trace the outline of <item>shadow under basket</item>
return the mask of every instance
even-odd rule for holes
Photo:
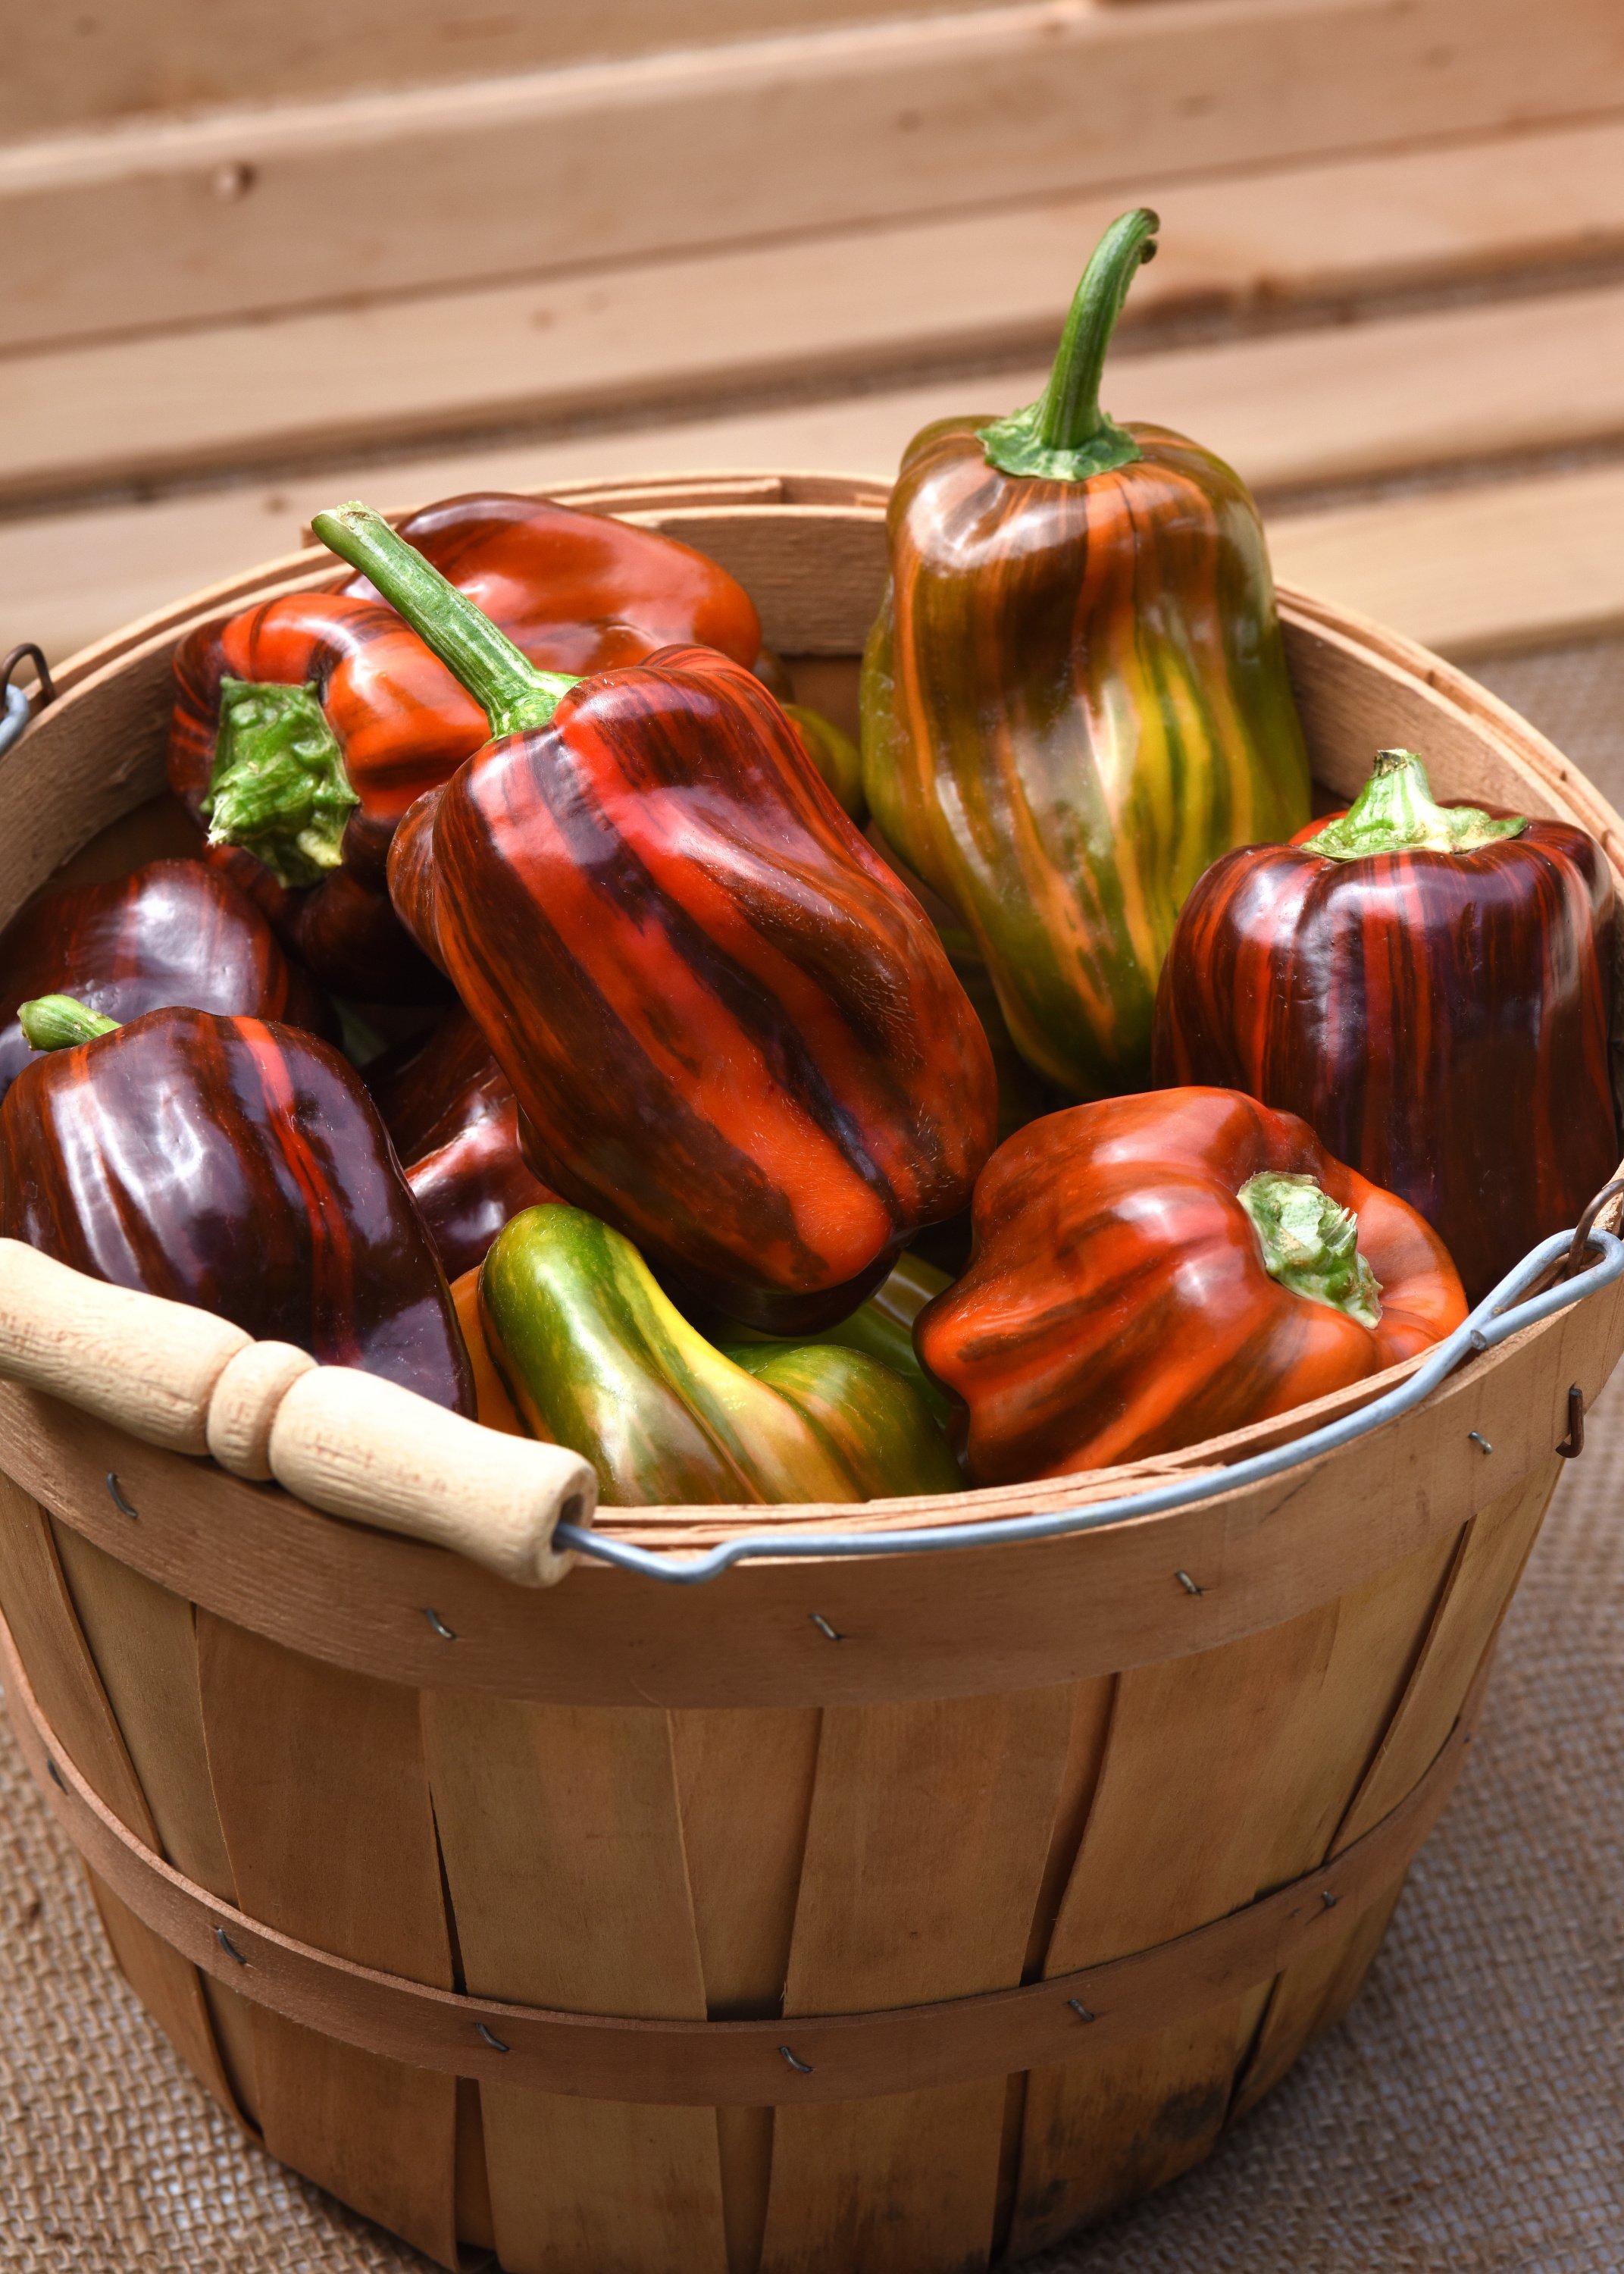
[[[1624,1283],[1616,1283],[1469,1364],[1412,1412],[1282,1478],[1073,1537],[913,1556],[754,1562],[691,1589],[583,1562],[552,1588],[523,1588],[423,1542],[341,1521],[11,1382],[0,1382],[0,1584],[6,1698],[42,1791],[86,1857],[112,1947],[134,1988],[203,2084],[282,2158],[447,2266],[470,2245],[535,2274],[948,2274],[1038,2249],[1195,2165],[1350,2002],[1464,1754],[1493,1638],[1559,1474],[1573,1386],[1593,1400],[1624,1345]],[[59,869],[109,876],[167,847],[162,797],[170,653],[189,626],[227,607],[331,576],[328,555],[305,551],[191,600],[82,656],[0,771],[0,922]],[[1439,794],[1578,822],[1620,863],[1624,824],[1546,742],[1467,679],[1387,633],[1289,591],[1282,614],[1316,778],[1346,798],[1384,744],[1423,749]],[[801,697],[853,722],[857,658],[884,578],[883,489],[866,481],[792,475],[702,478],[554,493],[696,543],[747,584]],[[1121,1473],[934,1501],[786,1513],[794,1525],[894,1527],[1063,1506],[1123,1488]],[[628,1540],[704,1545],[763,1524],[760,1510],[605,1510],[598,1529]],[[1223,1442],[1229,1459],[1306,1428],[1327,1404]],[[1135,1481],[1217,1464],[1200,1446],[1132,1472]]]

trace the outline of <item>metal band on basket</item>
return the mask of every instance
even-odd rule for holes
[[[166,1944],[247,1998],[324,2035],[420,2068],[583,2098],[673,2105],[780,2105],[874,2097],[1006,2074],[1100,2053],[1239,1995],[1342,1937],[1349,1923],[1395,1885],[1447,1804],[1472,1740],[1490,1664],[1486,1651],[1448,1738],[1404,1799],[1369,1831],[1318,1869],[1209,1924],[1132,1955],[1011,1990],[888,2011],[735,2022],[648,2021],[553,2011],[459,1995],[353,1964],[274,1931],[191,1882],[136,1838],[86,1783],[46,1723],[4,1622],[0,1622],[0,1668],[14,1726],[36,1785],[90,1868]]]
[[[1086,1507],[932,1527],[794,1536],[765,1532],[745,1534],[698,1555],[680,1555],[640,1547],[562,1522],[554,1534],[560,1547],[669,1585],[693,1585],[710,1580],[738,1563],[754,1558],[836,1558],[933,1553],[1051,1539],[1169,1512],[1231,1490],[1262,1482],[1345,1447],[1417,1407],[1462,1363],[1608,1285],[1624,1274],[1624,1244],[1614,1233],[1596,1228],[1594,1219],[1611,1194],[1624,1189],[1622,1179],[1596,1195],[1578,1228],[1553,1235],[1532,1250],[1403,1382],[1361,1409],[1280,1446],[1229,1465],[1216,1476],[1207,1471]],[[1522,1300],[1558,1263],[1566,1261],[1568,1276]],[[1584,1271],[1575,1271],[1573,1261],[1585,1242],[1601,1256]]]

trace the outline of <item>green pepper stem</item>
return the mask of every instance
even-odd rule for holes
[[[16,1014],[24,1037],[34,1050],[51,1050],[78,1046],[117,1029],[121,1023],[65,995],[53,994],[24,1002]]]
[[[243,847],[265,864],[285,887],[310,887],[342,863],[343,838],[350,814],[361,802],[346,772],[342,751],[314,689],[303,685],[243,681],[227,674],[222,678],[216,753],[201,813],[209,825],[208,842]]]
[[[1379,750],[1371,778],[1348,810],[1304,843],[1301,850],[1343,862],[1407,851],[1425,850],[1463,855],[1520,834],[1529,825],[1524,817],[1493,817],[1477,808],[1440,806],[1433,798],[1425,768],[1417,753],[1402,749]]]
[[[1039,401],[979,431],[988,462],[1004,472],[1063,480],[1082,480],[1137,461],[1142,455],[1132,436],[1101,410],[1100,391],[1105,358],[1135,273],[1155,254],[1159,217],[1148,208],[1137,208],[1119,217],[1106,232],[1090,258],[1073,297],[1045,391]]]
[[[495,738],[548,725],[560,698],[580,681],[576,677],[539,671],[470,599],[445,578],[380,516],[357,501],[315,516],[312,530],[329,548],[364,573],[485,710]]]
[[[1312,1177],[1283,1171],[1263,1171],[1249,1178],[1236,1195],[1258,1234],[1265,1270],[1291,1291],[1338,1310],[1370,1329],[1380,1322],[1380,1286],[1357,1246],[1357,1219],[1353,1212],[1335,1202]]]

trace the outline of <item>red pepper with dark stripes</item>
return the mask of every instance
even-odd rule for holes
[[[1608,864],[1597,842],[1575,826],[1437,803],[1416,753],[1388,750],[1348,813],[1313,824],[1289,846],[1258,846],[1232,853],[1207,870],[1181,912],[1162,980],[1154,1052],[1158,1082],[1220,1082],[1304,1117],[1332,1152],[1415,1206],[1446,1241],[1475,1303],[1542,1239],[1572,1225],[1620,1157],[1608,1046],[1613,994],[1614,896]]]
[[[1304,1122],[1224,1089],[1190,1088],[1079,1105],[1031,1124],[1001,1146],[976,1186],[971,1269],[920,1313],[914,1335],[921,1362],[968,1410],[967,1466],[974,1483],[990,1486],[1126,1463],[1225,1434],[1365,1380],[1432,1345],[1462,1321],[1467,1306],[1444,1244],[1413,1209],[1332,1158]]]
[[[289,593],[194,631],[177,651],[169,783],[208,827],[212,856],[256,896],[322,981],[341,993],[383,1000],[425,1000],[444,989],[395,922],[387,900],[384,868],[394,828],[416,797],[445,779],[486,737],[483,713],[450,673],[363,578],[343,590]],[[760,626],[749,598],[727,573],[690,548],[650,531],[533,499],[494,494],[452,498],[409,517],[403,527],[413,543],[488,610],[537,665],[578,672],[637,659],[673,638],[703,641],[751,666],[760,653]]]
[[[473,1413],[472,1379],[447,1286],[383,1128],[352,1067],[331,1047],[289,1026],[178,1008],[155,1010],[121,1026],[58,995],[25,1006],[24,1028],[45,1054],[18,1075],[0,1108],[0,1230],[96,1278],[219,1313],[255,1337],[293,1342],[321,1361],[376,1373],[458,1412]]]
[[[992,1142],[996,1087],[986,1039],[928,919],[838,806],[793,727],[757,678],[717,651],[682,646],[577,681],[537,672],[502,635],[364,507],[318,517],[317,533],[361,567],[479,697],[494,739],[414,809],[395,837],[389,870],[396,906],[413,934],[449,975],[518,1094],[526,1156],[550,1187],[623,1231],[656,1261],[733,1316],[782,1333],[814,1329],[854,1307],[915,1230],[959,1209]]]
[[[558,1197],[532,1173],[521,1151],[516,1097],[480,1031],[460,1006],[447,1013],[421,1046],[402,1062],[368,1078],[368,1086],[406,1170],[406,1178],[449,1279],[455,1281],[481,1262],[492,1240],[508,1221],[524,1209]]]
[[[197,859],[167,858],[153,862],[116,880],[48,892],[22,911],[0,937],[0,1096],[34,1054],[18,1022],[20,1004],[48,993],[67,993],[117,1021],[180,1003],[201,1010],[274,1020],[330,1036],[336,1033],[330,1007],[306,972],[286,956],[265,915],[227,877]]]

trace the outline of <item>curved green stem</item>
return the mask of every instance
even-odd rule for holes
[[[121,1023],[96,1012],[71,997],[56,993],[22,1003],[17,1014],[23,1036],[33,1049],[49,1050],[78,1046],[116,1030]]]
[[[1303,843],[1302,850],[1343,862],[1405,851],[1427,850],[1462,855],[1520,834],[1529,825],[1523,817],[1494,817],[1477,808],[1440,806],[1433,798],[1425,765],[1417,753],[1397,749],[1378,751],[1372,777],[1347,811]]]
[[[1312,1177],[1281,1171],[1263,1171],[1246,1181],[1237,1196],[1257,1232],[1267,1272],[1291,1291],[1337,1309],[1371,1329],[1379,1323],[1380,1286],[1357,1246],[1357,1220],[1354,1213],[1335,1202]]]
[[[1077,482],[1133,462],[1142,456],[1134,439],[1100,408],[1100,389],[1105,358],[1134,275],[1155,252],[1159,218],[1148,208],[1137,208],[1113,222],[1091,257],[1072,300],[1047,387],[1039,401],[978,432],[989,463],[1007,473]]]
[[[342,558],[361,570],[485,711],[494,737],[518,733],[549,724],[559,702],[580,681],[568,675],[542,672],[462,592],[446,579],[381,517],[360,502],[354,501],[314,516],[312,532]]]

